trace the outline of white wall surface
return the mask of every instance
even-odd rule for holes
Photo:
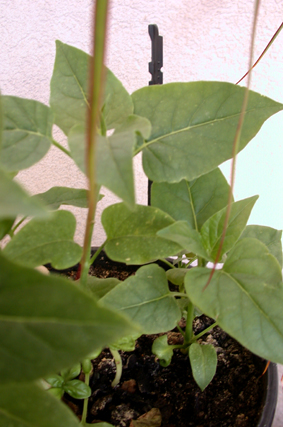
[[[151,77],[148,73],[148,63],[151,58],[151,43],[148,34],[148,24],[157,24],[164,43],[164,83],[175,81],[217,80],[235,82],[247,71],[253,8],[253,0],[165,0],[161,1],[145,0],[112,0],[109,27],[107,65],[122,81],[129,93],[147,84]],[[55,54],[55,39],[70,44],[89,52],[90,40],[91,16],[94,0],[0,0],[0,87],[3,94],[37,99],[47,105],[49,98],[49,83],[52,73]],[[261,132],[238,157],[235,198],[239,199],[256,194],[261,195],[250,218],[250,223],[257,223],[281,229],[283,225],[282,213],[283,209],[283,113],[278,113],[263,126]],[[62,185],[80,187],[85,186],[85,179],[74,165],[71,169],[69,160],[57,148],[52,148],[45,158],[38,164],[20,173],[19,180],[33,193],[43,192],[55,185]],[[252,88],[283,103],[283,31],[253,73]],[[258,24],[255,53],[255,58],[260,54],[282,21],[283,13],[283,0],[262,0]],[[138,164],[136,169],[137,201],[146,204],[147,182]],[[73,208],[78,224],[76,239],[81,244],[86,212]],[[99,244],[104,240],[102,228],[98,223],[93,244]],[[113,203],[113,196],[107,192],[107,197],[100,204],[98,216],[106,203]],[[63,136],[55,131],[56,139],[64,142]],[[224,164],[223,169],[229,178],[229,167]]]

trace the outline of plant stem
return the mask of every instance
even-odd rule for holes
[[[110,348],[110,350],[114,359],[116,367],[116,374],[114,379],[111,384],[112,387],[114,388],[119,382],[121,378],[122,372],[122,360],[120,355],[118,351]]]
[[[192,326],[194,318],[194,306],[190,301],[189,304],[187,308],[187,317],[186,324],[185,335],[184,344],[187,344],[192,340],[193,336],[193,328]]]
[[[96,157],[97,129],[100,122],[100,110],[104,86],[104,79],[105,71],[104,60],[106,37],[108,0],[97,0],[95,6],[94,30],[93,45],[93,55],[90,61],[90,77],[89,81],[90,107],[87,112],[86,158],[86,173],[88,180],[89,191],[88,194],[88,211],[84,241],[82,258],[80,264],[81,283],[86,283],[89,265],[91,240],[94,226],[94,221],[97,202],[97,194],[98,186],[96,180]]]
[[[174,265],[165,259],[160,259],[158,260],[162,262],[168,266],[173,269],[176,268]]]
[[[18,227],[22,224],[27,217],[28,216],[23,217],[10,231],[10,234],[11,232],[13,236],[14,234],[14,233]]]
[[[93,263],[96,259],[103,249],[107,241],[106,239],[103,243],[94,254],[91,258],[90,261],[90,265],[93,264]]]
[[[81,423],[83,426],[86,422],[88,408],[88,404],[89,398],[85,398],[83,404],[83,409],[81,421]],[[85,381],[84,381],[87,386],[89,386],[90,373],[86,373],[88,374],[85,374]]]
[[[60,144],[56,141],[52,139],[52,144],[55,146],[70,157],[71,159],[72,157],[70,151],[69,151],[66,149]]]
[[[217,322],[214,323],[200,333],[192,338],[191,341],[191,343],[196,341],[197,340],[205,334],[209,332],[211,330],[216,326],[217,326]]]

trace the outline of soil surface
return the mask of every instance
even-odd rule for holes
[[[188,356],[175,349],[171,364],[167,368],[161,367],[151,351],[152,343],[158,335],[142,336],[137,340],[134,353],[121,352],[123,371],[120,383],[113,390],[111,383],[115,376],[115,365],[111,354],[106,348],[93,363],[93,372],[90,382],[92,394],[89,400],[88,423],[107,422],[120,427],[220,427],[255,427],[259,419],[263,403],[263,391],[264,377],[261,376],[266,363],[251,353],[217,327],[201,338],[199,342],[214,344],[217,352],[218,362],[216,375],[206,389],[202,392],[193,379]],[[99,277],[117,277],[122,280],[134,273],[136,267],[129,267],[108,260],[106,256],[102,254],[97,262],[98,267],[92,272]],[[194,323],[194,331],[197,335],[214,321],[205,316],[197,317]],[[76,401],[65,395],[64,399],[79,417],[82,411],[82,401]],[[172,344],[182,344],[182,335],[176,330],[168,333],[168,342]],[[184,321],[180,321],[180,327],[185,327]]]

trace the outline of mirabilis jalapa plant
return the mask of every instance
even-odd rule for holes
[[[233,142],[241,113],[245,89],[230,83],[212,82],[173,83],[161,86],[144,87],[130,96],[115,76],[103,66],[107,2],[97,0],[96,5],[95,46],[93,58],[73,47],[57,41],[49,107],[37,101],[8,96],[1,97],[1,113],[0,224],[0,238],[9,234],[11,239],[0,253],[0,419],[2,426],[15,420],[37,426],[79,426],[79,421],[61,402],[42,389],[42,378],[46,379],[60,397],[74,377],[74,366],[81,362],[87,379],[91,369],[89,360],[107,345],[118,359],[118,349],[128,349],[138,335],[166,332],[176,327],[182,316],[186,317],[183,351],[188,352],[194,376],[201,389],[205,388],[215,373],[217,356],[213,347],[199,345],[192,331],[192,323],[197,309],[213,318],[217,324],[251,351],[268,360],[283,364],[283,305],[281,232],[268,227],[245,226],[257,196],[231,203],[224,244],[220,246],[230,188],[218,166],[232,156]],[[47,152],[52,143],[65,152],[88,177],[89,190],[54,187],[45,193],[30,197],[12,178],[18,171],[38,162]],[[108,236],[103,248],[111,259],[131,264],[146,264],[124,282],[87,276],[88,269],[95,256],[90,260],[90,247],[95,209],[100,197],[99,190],[102,184],[123,200],[107,208],[102,213],[102,223]],[[243,149],[256,134],[267,118],[283,109],[283,105],[250,90],[238,150]],[[151,206],[136,205],[135,198],[132,159],[139,152],[143,152],[143,165],[146,175],[153,181]],[[64,203],[89,209],[83,249],[73,241],[76,222],[72,213],[57,209]],[[45,276],[33,268],[48,263],[58,270],[69,267],[80,261],[78,280],[74,283],[55,274]],[[170,363],[174,346],[168,346],[165,334],[154,343],[153,350],[164,366]],[[185,254],[188,264],[180,263],[180,268],[171,265],[167,272],[151,262],[171,256],[181,257]],[[52,139],[52,128],[55,123],[68,137],[69,152]],[[214,261],[218,253],[223,267],[212,275],[207,263]],[[179,292],[169,292],[168,279],[179,286]],[[186,268],[194,259],[199,266],[190,269]],[[86,425],[86,403],[81,424]],[[30,220],[18,231],[23,218]]]

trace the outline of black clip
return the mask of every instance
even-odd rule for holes
[[[148,30],[152,43],[152,60],[149,64],[149,71],[152,75],[152,79],[149,83],[149,85],[162,84],[163,82],[163,73],[160,71],[163,66],[163,37],[159,35],[158,29],[157,25],[149,25]]]

